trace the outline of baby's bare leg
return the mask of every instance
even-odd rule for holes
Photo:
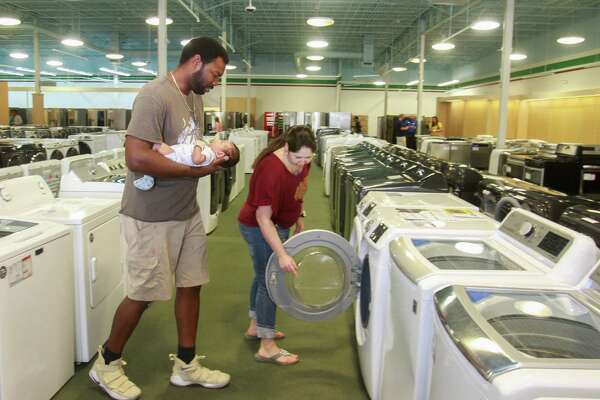
[[[153,150],[158,152],[163,155],[166,155],[174,152],[174,150],[168,145],[164,143],[157,143],[152,146],[152,148]]]
[[[202,152],[202,148],[199,146],[195,146],[192,152],[192,162],[197,165],[202,164],[206,159],[206,158]]]

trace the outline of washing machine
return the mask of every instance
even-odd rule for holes
[[[37,175],[42,177],[52,192],[54,197],[58,197],[60,188],[60,182],[62,173],[62,169],[60,161],[55,159],[42,161],[26,164],[22,164],[21,166],[24,176]]]
[[[123,256],[121,252],[119,213],[120,207],[120,200],[86,198],[82,199],[72,199],[56,198],[41,176],[33,175],[5,182],[3,186],[3,196],[0,200],[0,214],[37,221],[50,221],[69,226],[73,234],[73,244],[70,250],[74,259],[75,295],[75,325],[76,329],[75,348],[75,362],[89,362],[97,351],[98,346],[103,344],[110,332],[114,312],[125,296]]]
[[[115,158],[115,154],[113,150],[105,150],[95,153],[93,153],[92,156],[96,164],[105,163],[108,161],[116,159]]]
[[[541,288],[522,287],[504,288],[469,285],[453,285],[435,294],[434,341],[435,355],[432,367],[431,400],[453,399],[476,400],[558,399],[565,400],[597,399],[600,393],[600,297],[598,289]],[[591,282],[600,285],[600,276],[594,276]]]
[[[0,144],[0,168],[16,166],[20,165],[24,163],[24,154],[22,150],[17,146],[10,143],[4,142]]]
[[[79,141],[79,154],[94,154],[107,149],[107,139],[105,134],[97,133],[99,134],[91,133],[78,133],[80,134],[70,135],[68,139],[73,139]]]
[[[114,149],[123,148],[124,146],[126,135],[126,130],[121,130],[117,131],[113,130],[109,130],[102,133],[106,135],[106,145],[107,149]]]
[[[116,158],[114,159],[106,159],[98,162],[98,166],[102,167],[104,169],[112,175],[121,175],[125,176],[128,170],[126,164],[125,160],[121,158]]]
[[[229,197],[229,200],[232,201],[242,192],[245,187],[245,170],[246,150],[245,145],[241,144],[237,144],[240,154],[240,159],[238,163],[234,166],[235,174],[234,184],[232,190]]]
[[[72,236],[69,227],[49,222],[35,222],[19,218],[1,217],[0,222],[0,321],[0,399],[32,400],[49,399],[74,375],[74,312]],[[0,187],[0,195],[5,191]]]
[[[462,164],[447,163],[448,168],[445,174],[448,182],[449,191],[459,197],[471,203],[479,206],[479,199],[477,195],[483,175],[479,170]],[[439,167],[443,169],[444,165]]]
[[[91,154],[83,154],[82,155],[66,158],[61,161],[62,173],[59,196],[62,197],[78,198],[82,197],[93,198],[100,198],[121,199],[124,190],[125,176],[121,175],[112,175],[103,168],[97,165]]]
[[[442,137],[438,137],[428,136],[429,137],[422,138],[421,141],[420,145],[417,149],[419,153],[428,154],[430,147],[431,143],[442,143],[446,142],[446,138]]]
[[[600,203],[594,201],[594,203],[574,205],[566,209],[561,215],[558,222],[562,225],[589,236],[594,240],[600,249]]]
[[[495,145],[495,140],[485,139],[475,139],[471,141],[470,162],[471,167],[487,171],[489,168],[491,154],[494,149]]]
[[[431,235],[415,235],[399,237],[391,242],[390,251],[393,263],[389,270],[390,292],[390,307],[384,319],[390,322],[386,325],[383,346],[382,399],[396,398],[399,392],[406,394],[406,399],[428,399],[433,357],[437,355],[432,351],[434,307],[433,296],[439,290],[447,286],[457,284],[479,284],[506,287],[517,285],[576,285],[591,275],[600,256],[600,252],[590,238],[524,210],[517,209],[512,211],[491,236],[479,238],[468,238],[457,235],[452,238],[437,238],[435,232]],[[447,398],[462,398],[447,395]]]
[[[116,148],[112,149],[114,156],[115,159],[125,159],[125,148],[123,147],[119,147],[121,148]]]
[[[245,173],[253,173],[253,168],[252,166],[256,158],[262,149],[262,145],[260,137],[256,135],[251,134],[244,132],[235,131],[230,133],[229,140],[237,145],[244,145],[246,150],[245,159],[244,169]]]
[[[425,153],[429,156],[448,161],[463,164],[470,165],[471,159],[471,143],[463,140],[449,140],[441,142],[433,141],[428,142],[429,147]]]
[[[10,167],[0,168],[0,181],[12,179],[24,176],[24,174],[23,170],[21,166],[14,166]]]

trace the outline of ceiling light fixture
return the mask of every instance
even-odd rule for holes
[[[566,36],[556,39],[557,43],[567,45],[572,45],[579,44],[585,41],[585,38],[580,36]]]
[[[147,66],[147,62],[143,61],[134,61],[130,64],[136,67],[143,67]]]
[[[12,58],[15,59],[26,59],[30,56],[26,53],[22,52],[12,52],[8,55]]]
[[[55,67],[59,67],[63,65],[63,63],[61,61],[57,60],[49,60],[45,63],[49,66]]]
[[[314,72],[319,71],[321,70],[321,66],[315,65],[310,65],[305,68],[308,71]]]
[[[156,76],[157,74],[156,72],[149,69],[143,68],[138,68],[138,71],[143,72]]]
[[[3,26],[14,26],[19,25],[21,24],[21,20],[17,18],[13,17],[0,17],[0,25]]]
[[[319,55],[310,55],[305,58],[311,61],[321,61],[326,57]]]
[[[7,75],[20,76],[24,76],[24,74],[22,73],[10,71],[0,69],[0,75]]]
[[[60,67],[55,68],[60,71],[61,71],[74,74],[86,76],[93,76],[93,74],[91,73],[86,72],[78,70],[61,67]]]
[[[192,40],[190,39],[185,39],[180,41],[181,46],[185,46],[184,47]]]
[[[396,72],[402,72],[407,71],[407,68],[406,67],[402,67],[398,66],[399,67],[393,67],[392,70]]]
[[[387,83],[385,81],[377,80],[379,81],[374,81],[373,84],[377,86],[383,86]]]
[[[432,49],[439,51],[446,51],[451,50],[455,48],[455,46],[453,43],[442,41],[443,42],[439,42],[432,45]]]
[[[527,57],[527,55],[522,53],[513,53],[509,56],[510,60],[517,61],[525,60]]]
[[[307,77],[307,75],[305,74],[300,73],[295,75],[297,76],[295,77],[302,79]]]
[[[411,63],[418,64],[420,63],[420,58],[418,57],[414,57],[409,60]],[[425,59],[423,59],[424,64],[426,62],[428,61]]]
[[[452,80],[440,83],[436,86],[441,87],[448,86],[456,84],[460,82],[459,80],[455,79],[453,80]]]
[[[306,20],[307,24],[316,27],[325,27],[330,26],[334,24],[334,19],[333,19],[329,17],[312,17]]]
[[[414,81],[407,82],[406,85],[409,86],[415,85],[419,83],[419,80],[412,80]]]
[[[124,58],[124,56],[123,54],[115,53],[109,53],[105,55],[105,57],[111,60],[120,60]]]
[[[233,70],[237,69],[237,66],[235,65],[229,64],[225,66],[225,69],[228,70]]]
[[[71,47],[79,47],[83,45],[85,43],[79,39],[72,37],[68,37],[64,39],[61,42],[63,45]]]
[[[146,23],[153,26],[158,26],[159,24],[159,17],[153,16],[155,17],[150,17],[145,20]],[[173,21],[171,18],[167,17],[166,20],[166,25],[169,25],[173,23]]]
[[[17,67],[14,69],[21,71],[33,73],[35,73],[35,70],[27,68],[21,67]],[[44,71],[40,71],[40,75],[52,76],[56,76],[56,74],[54,73]]]
[[[306,43],[308,47],[315,48],[324,48],[328,46],[329,45],[328,42],[327,42],[323,40],[313,40]]]
[[[471,24],[471,29],[475,30],[484,31],[492,30],[497,28],[500,26],[499,22],[498,22],[494,20],[478,20]]]
[[[104,67],[100,67],[99,70],[101,71],[115,75],[123,76],[127,77],[131,76],[131,74],[119,71],[118,71]]]

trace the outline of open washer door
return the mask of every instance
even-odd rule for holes
[[[298,265],[298,274],[286,273],[280,269],[276,255],[272,254],[268,262],[265,276],[267,289],[272,300],[287,313],[298,319],[308,321],[317,321],[333,318],[347,309],[354,301],[360,288],[361,274],[361,264],[352,246],[342,237],[332,232],[324,230],[308,230],[294,236],[287,240],[284,244],[285,249]]]

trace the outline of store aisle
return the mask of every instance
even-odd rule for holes
[[[127,362],[127,374],[144,390],[142,399],[261,399],[302,400],[319,398],[323,400],[348,399],[369,399],[361,380],[353,333],[354,329],[352,310],[331,321],[316,323],[307,323],[295,320],[281,312],[278,313],[278,327],[289,336],[280,343],[283,347],[300,355],[302,360],[299,364],[286,367],[256,363],[252,357],[258,345],[243,338],[243,333],[247,325],[247,300],[252,270],[246,246],[239,234],[236,217],[246,195],[245,190],[232,204],[229,210],[221,216],[218,227],[209,237],[209,254],[211,281],[203,290],[201,298],[201,310],[198,345],[198,353],[207,355],[206,366],[224,370],[232,375],[232,383],[225,389],[180,388],[170,385],[168,380],[172,363],[168,358],[169,352],[176,352],[176,332],[173,311],[173,301],[154,303],[143,317],[141,322],[128,344],[124,357]],[[309,188],[306,197],[307,229],[330,229],[327,198],[323,195],[322,170],[314,164],[310,177]],[[107,399],[103,392],[89,381],[87,373],[91,363],[77,368],[76,374],[55,397],[56,400],[86,399]]]

